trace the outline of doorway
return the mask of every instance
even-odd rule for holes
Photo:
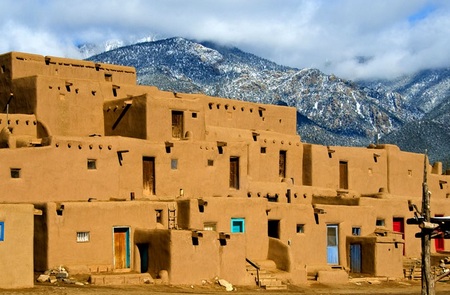
[[[331,224],[327,225],[327,263],[333,265],[338,265],[339,263],[338,236],[338,228],[339,228],[337,224]]]
[[[402,239],[404,240],[403,249],[403,254],[405,257],[405,250],[406,246],[405,233],[404,222],[404,218],[402,217],[394,217],[393,220],[393,231],[398,232],[402,234]]]
[[[149,195],[155,195],[155,158],[153,157],[143,157],[143,188],[144,194]]]
[[[361,273],[362,271],[362,257],[361,244],[350,244],[350,268],[351,272],[356,273]]]
[[[142,273],[146,273],[148,272],[149,260],[149,244],[147,243],[141,243],[136,245],[139,251],[140,259],[140,264],[141,262],[140,268],[140,272]]]
[[[113,227],[113,234],[114,256],[114,269],[125,269],[130,268],[130,229],[127,227]]]
[[[268,236],[274,238],[279,239],[280,237],[280,220],[268,220]]]

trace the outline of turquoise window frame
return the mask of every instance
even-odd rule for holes
[[[245,218],[231,218],[230,227],[231,228],[230,232],[233,233],[245,233]]]
[[[5,230],[4,223],[2,220],[0,223],[0,242],[3,241],[4,241],[4,236]]]

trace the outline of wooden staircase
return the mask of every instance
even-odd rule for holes
[[[255,262],[251,261],[247,259],[246,269],[248,273],[254,277],[257,285],[264,289],[269,290],[286,290],[287,286],[283,282],[277,275],[284,273],[284,272],[277,269],[275,263],[271,260],[267,260]]]

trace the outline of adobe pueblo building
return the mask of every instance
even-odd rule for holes
[[[65,266],[71,273],[91,273],[94,283],[103,283],[108,274],[143,274],[175,284],[199,284],[204,280],[222,278],[235,285],[271,285],[284,280],[298,285],[312,279],[327,282],[347,280],[348,272],[403,278],[403,260],[420,256],[420,240],[414,237],[419,227],[405,225],[405,220],[413,215],[408,209],[408,199],[420,206],[424,171],[424,155],[406,152],[393,145],[372,145],[366,148],[315,145],[302,142],[296,131],[296,108],[251,103],[202,95],[160,91],[156,87],[136,85],[136,73],[134,68],[13,52],[0,56],[0,288],[30,287],[34,285],[33,271],[42,272],[50,268]],[[442,163],[426,164],[433,216],[449,215],[450,175],[442,174]],[[450,245],[437,238],[432,247],[433,253],[449,250]],[[259,275],[258,269],[272,272],[272,282]]]

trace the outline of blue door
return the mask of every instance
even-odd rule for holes
[[[351,244],[350,247],[350,266],[351,272],[356,273],[361,273],[362,258],[361,255],[361,244]]]
[[[330,264],[335,265],[339,264],[339,260],[338,241],[338,225],[332,224],[334,225],[327,225],[327,263]]]

